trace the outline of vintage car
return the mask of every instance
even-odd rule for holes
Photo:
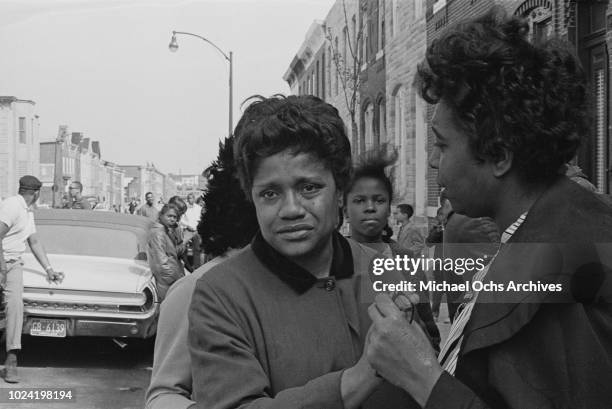
[[[155,334],[159,304],[154,279],[146,260],[147,233],[152,222],[145,217],[109,212],[99,212],[80,210],[41,209],[34,212],[37,231],[55,271],[63,272],[65,277],[60,284],[48,283],[46,273],[30,252],[24,254],[24,320],[23,333],[38,336],[58,337],[75,336],[104,336],[118,338],[148,338]]]

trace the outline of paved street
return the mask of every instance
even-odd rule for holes
[[[76,402],[52,404],[44,403],[30,403],[26,404],[0,403],[0,408],[12,408],[53,409],[66,408],[79,409],[118,408],[122,409],[143,408],[144,394],[150,378],[153,346],[152,342],[132,342],[123,351],[109,339],[96,338],[60,339],[24,336],[23,351],[20,357],[20,371],[21,383],[13,386],[0,380],[0,401],[5,402],[8,391],[1,389],[38,388],[50,387],[55,388],[73,388],[76,395]]]

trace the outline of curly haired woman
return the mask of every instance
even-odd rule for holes
[[[565,163],[574,157],[587,124],[587,87],[582,68],[567,46],[555,41],[535,45],[527,41],[528,24],[493,8],[488,14],[453,28],[431,44],[416,79],[424,99],[437,106],[431,125],[437,141],[429,161],[456,212],[472,217],[492,217],[501,232],[501,246],[490,264],[474,276],[472,290],[466,294],[438,360],[420,328],[406,322],[390,298],[380,295],[369,313],[374,323],[368,350],[369,362],[385,379],[407,391],[425,408],[607,408],[612,400],[612,275],[612,210],[600,197],[564,177]],[[475,283],[488,283],[488,291]]]

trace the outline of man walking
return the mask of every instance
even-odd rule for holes
[[[21,347],[21,336],[23,321],[23,308],[22,293],[23,289],[22,256],[25,251],[25,244],[27,240],[33,254],[46,272],[50,282],[61,283],[64,274],[54,271],[49,262],[44,249],[38,238],[31,207],[38,199],[40,194],[41,182],[33,176],[25,176],[20,179],[18,195],[8,198],[0,203],[0,281],[6,305],[6,343],[7,357],[2,375],[7,383],[19,383],[17,372],[17,354]]]
[[[92,210],[91,203],[90,205],[89,201],[82,196],[83,184],[79,181],[73,181],[70,185],[69,189],[70,201],[68,204],[68,208],[75,209]]]
[[[154,197],[152,192],[147,192],[145,196],[145,204],[138,209],[137,214],[141,216],[147,217],[157,222],[159,210],[155,206]]]

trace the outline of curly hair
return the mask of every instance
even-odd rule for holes
[[[513,168],[524,182],[548,181],[560,172],[562,166],[576,154],[582,136],[588,132],[589,111],[588,107],[586,78],[580,63],[567,44],[557,39],[538,44],[530,43],[527,38],[529,27],[524,19],[509,16],[499,7],[493,7],[485,15],[460,24],[446,32],[428,47],[424,61],[419,65],[415,80],[415,86],[426,101],[433,104],[443,100],[449,104],[468,132],[470,148],[480,161],[501,159],[505,150],[513,153]]]
[[[229,137],[219,144],[219,151],[217,159],[203,172],[208,178],[208,185],[203,197],[205,211],[200,219],[197,230],[202,239],[202,248],[205,253],[214,257],[222,255],[231,248],[237,249],[246,246],[257,232],[258,226],[254,205],[246,199],[241,189],[233,159],[233,137]]]
[[[254,96],[245,101],[255,100],[246,109],[235,129],[234,156],[242,188],[249,199],[255,171],[261,160],[268,157],[287,150],[296,155],[302,153],[310,154],[322,161],[326,168],[331,171],[338,189],[344,189],[350,176],[351,166],[351,151],[344,124],[335,107],[312,95],[292,96],[275,95],[269,98]]]
[[[359,179],[366,178],[376,179],[383,183],[389,195],[389,206],[393,197],[393,185],[391,179],[386,173],[386,169],[397,161],[398,155],[397,151],[393,148],[385,144],[368,151],[362,154],[355,165],[350,179],[344,192],[344,204],[347,205],[347,197],[355,184]]]

